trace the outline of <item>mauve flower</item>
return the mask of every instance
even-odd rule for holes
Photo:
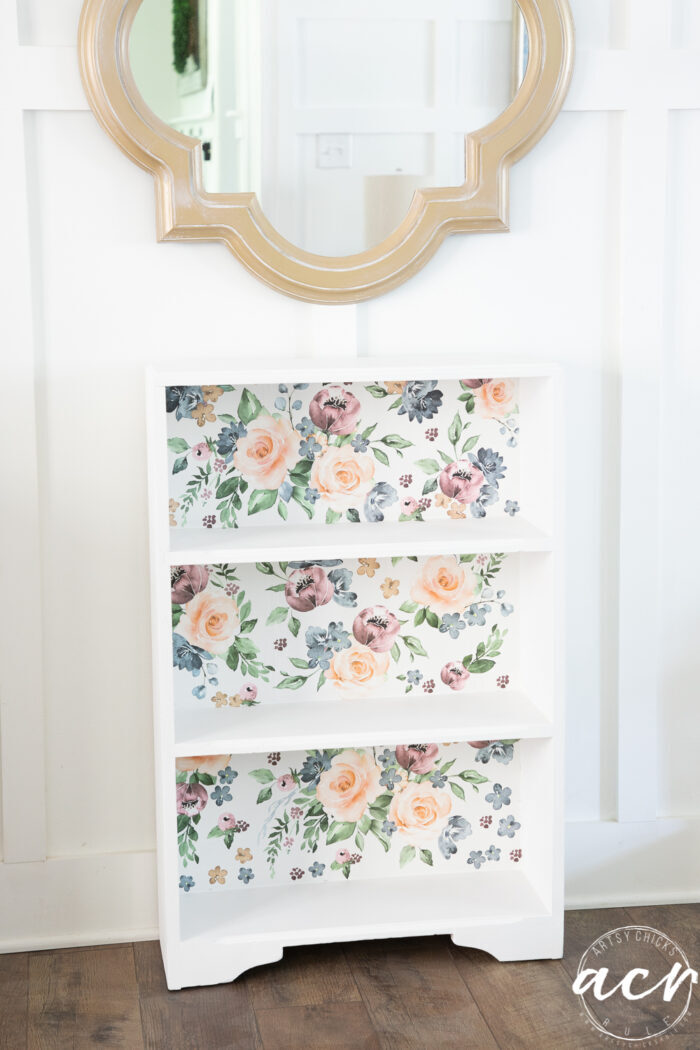
[[[462,504],[474,502],[478,497],[484,481],[484,473],[467,460],[453,462],[444,468],[439,477],[440,488],[444,494]]]
[[[407,496],[401,500],[400,506],[403,514],[409,515],[415,512],[419,507],[419,503],[415,498]]]
[[[347,849],[339,849],[336,854],[335,861],[339,864],[344,864],[350,862],[351,856]]]
[[[387,652],[391,649],[400,630],[400,624],[398,618],[383,605],[378,605],[366,608],[357,615],[353,623],[353,633],[355,638],[360,644],[368,646],[373,652]]]
[[[211,455],[211,450],[206,442],[200,442],[192,447],[191,452],[195,460],[200,461],[207,461]]]
[[[339,386],[330,386],[319,391],[312,399],[309,406],[309,415],[316,426],[328,433],[340,435],[346,435],[352,433],[361,411],[361,405],[359,401],[353,394]]]
[[[396,750],[397,761],[404,769],[417,774],[429,773],[435,766],[435,761],[439,749],[437,744],[427,744],[397,745]]]
[[[441,678],[444,684],[453,690],[458,691],[463,690],[470,675],[461,663],[453,662],[447,662],[441,670]]]
[[[188,784],[181,783],[177,785],[176,793],[177,797],[177,813],[186,815],[195,814],[201,812],[207,804],[208,798],[206,789],[200,783]]]
[[[244,683],[240,690],[241,694],[245,700],[255,700],[257,696],[258,692],[257,686],[253,683],[247,682],[249,683]]]
[[[470,746],[476,749],[481,749],[489,745],[492,741],[469,741],[469,746]]]
[[[483,378],[481,379],[465,379],[461,380],[462,384],[467,387],[471,389],[477,389],[483,386],[483,385],[492,381],[490,378]]]
[[[217,824],[220,830],[224,831],[233,830],[236,822],[234,815],[230,812],[221,815],[218,819]]]
[[[175,604],[185,604],[206,588],[209,578],[209,573],[207,567],[202,565],[184,565],[171,568],[171,601]]]
[[[276,782],[279,789],[284,792],[288,792],[294,790],[295,786],[296,786],[294,778],[291,774],[284,774],[278,777]]]
[[[319,606],[325,605],[332,599],[334,592],[334,587],[325,571],[318,566],[309,566],[292,572],[287,581],[285,588],[285,597],[289,606],[296,611],[307,612]]]

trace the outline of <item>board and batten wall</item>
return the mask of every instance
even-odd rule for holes
[[[0,101],[4,130],[2,333],[2,599],[0,603],[2,858],[0,865],[0,949],[7,950],[151,937],[156,931],[144,413],[144,368],[225,357],[387,355],[481,353],[559,361],[566,369],[567,545],[567,903],[576,906],[697,900],[700,877],[700,721],[698,714],[700,607],[700,490],[697,485],[700,300],[700,6],[692,0],[572,0],[578,33],[578,64],[565,109],[545,139],[511,174],[511,234],[451,237],[420,275],[384,298],[355,307],[316,307],[284,298],[259,284],[217,244],[156,244],[152,181],[117,150],[88,111],[78,78],[75,43],[80,0],[0,0]]]

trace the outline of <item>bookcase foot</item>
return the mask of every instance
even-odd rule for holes
[[[503,962],[561,958],[563,954],[563,915],[525,919],[516,922],[455,931],[450,937],[456,946],[485,951],[498,960]]]
[[[259,966],[279,961],[283,955],[282,944],[250,942],[233,945],[197,945],[181,944],[169,949],[163,948],[163,958],[168,989],[172,991],[187,987],[212,985],[231,982],[247,971]]]

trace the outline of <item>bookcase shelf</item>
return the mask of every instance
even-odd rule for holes
[[[441,363],[352,362],[324,367],[304,361],[148,376],[149,459],[160,936],[169,988],[230,981],[248,968],[278,959],[287,945],[450,932],[456,944],[481,948],[504,960],[561,956],[563,917],[562,840],[561,508],[558,502],[558,378],[548,366],[453,360]]]

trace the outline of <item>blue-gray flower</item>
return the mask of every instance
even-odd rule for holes
[[[483,473],[487,482],[492,483],[496,482],[504,477],[507,469],[504,465],[503,457],[492,449],[480,448],[476,454],[470,453],[469,456],[470,461]]]
[[[291,483],[286,479],[279,488],[278,492],[279,496],[283,501],[288,503],[291,498],[293,491],[293,487]]]
[[[318,453],[322,451],[322,446],[317,442],[313,436],[309,436],[302,441],[299,446],[299,453],[300,457],[305,458],[312,461]]]
[[[395,822],[386,818],[383,822],[381,829],[384,834],[391,836],[398,830]]]
[[[232,801],[232,795],[228,787],[229,786],[221,786],[217,785],[210,794],[210,798],[214,801],[216,805],[220,807],[225,802]]]
[[[514,751],[513,744],[497,741],[493,741],[484,747],[478,750],[475,755],[475,761],[487,764],[492,757],[498,763],[506,765],[510,763],[513,757]]]
[[[193,686],[192,693],[197,699],[204,699],[206,692],[206,684],[202,684],[194,687]]]
[[[497,848],[492,844],[486,851],[485,855],[488,861],[499,861],[501,854],[501,849]]]
[[[472,864],[477,871],[486,861],[483,853],[480,849],[479,851],[470,851],[470,854],[467,863]]]
[[[296,425],[295,429],[305,438],[316,432],[317,429],[315,425],[308,416],[304,416],[300,422]]]
[[[349,589],[352,582],[352,571],[344,567],[333,569],[328,573],[328,577],[334,588],[334,600],[340,605],[344,607],[356,607],[357,603],[357,594]]]
[[[216,440],[218,454],[228,463],[232,460],[239,439],[247,435],[247,430],[244,424],[240,422],[225,426],[220,432]]]
[[[441,774],[439,770],[435,770],[430,777],[430,781],[434,788],[441,789],[447,785],[448,779],[446,775]]]
[[[201,386],[177,386],[173,387],[166,387],[166,409],[168,413],[175,411],[176,419],[191,418],[192,410],[200,403],[204,401],[202,390]]]
[[[432,419],[441,406],[443,395],[441,391],[436,389],[438,380],[434,381],[411,381],[407,382],[402,393],[402,404],[398,412],[399,416],[408,413],[409,421],[416,421],[420,423],[425,419]]]
[[[349,633],[343,627],[342,623],[331,622],[326,630],[320,627],[311,627],[307,629],[305,636],[310,667],[320,666],[324,671],[329,668],[333,652],[338,652],[351,646]]]
[[[365,453],[369,447],[369,439],[364,437],[360,434],[358,434],[352,439],[351,444],[354,450],[359,453]]]
[[[181,875],[179,881],[179,888],[184,890],[187,893],[194,887],[195,883],[194,879],[190,876]]]
[[[304,783],[315,785],[319,783],[321,774],[331,768],[331,758],[325,750],[323,752],[317,751],[308,754],[300,770],[300,778]]]
[[[402,777],[395,768],[385,768],[380,777],[379,784],[389,789],[393,789],[402,781]]]
[[[328,626],[328,641],[331,647],[335,652],[339,652],[344,649],[351,647],[351,644],[349,632],[344,629],[342,623],[338,622],[330,622]]]
[[[438,842],[438,847],[443,856],[448,860],[457,853],[457,847],[456,842],[464,839],[472,834],[471,824],[463,816],[452,816],[449,820],[447,825],[441,833]]]
[[[506,818],[500,818],[499,825],[497,832],[498,836],[504,836],[512,839],[515,835],[515,832],[521,828],[521,824],[515,820],[514,816],[510,815]]]
[[[218,771],[218,775],[219,779],[222,784],[232,784],[238,775],[238,772],[234,770],[228,765],[223,769]]]
[[[395,751],[385,748],[383,752],[377,756],[377,761],[384,767],[390,764],[396,764],[396,756]]]
[[[485,796],[485,801],[492,804],[494,810],[500,810],[503,806],[507,806],[511,804],[511,789],[507,787],[502,787],[499,783],[494,783],[493,787],[493,791]]]
[[[520,509],[518,501],[507,500],[505,504],[504,509],[505,513],[512,517],[521,510]]]
[[[512,614],[514,610],[514,606],[509,603],[502,603],[500,607],[501,614],[506,617]]]
[[[486,614],[487,610],[490,611],[490,607],[486,606],[482,607],[477,604],[473,604],[468,607],[465,614],[467,622],[470,626],[478,625],[479,626],[484,626],[486,622]]]
[[[380,522],[384,520],[383,510],[397,502],[398,498],[398,494],[396,489],[386,482],[379,482],[370,492],[365,500],[364,511],[367,521],[372,522]]]
[[[418,685],[422,681],[423,677],[423,673],[419,670],[407,670],[407,680],[409,684],[414,685]]]
[[[251,880],[255,877],[252,869],[242,866],[238,874],[238,879],[247,885]]]
[[[320,499],[320,492],[315,488],[308,486],[305,491],[304,497],[307,502],[313,505]]]
[[[191,644],[181,634],[173,633],[173,665],[179,669],[186,670],[198,676],[202,667],[203,660],[212,660],[211,654],[200,648]]]
[[[279,411],[284,411],[286,407],[286,401],[284,397],[277,397],[274,402],[274,407]]]
[[[314,879],[315,878],[322,876],[325,869],[325,864],[318,861],[315,861],[308,869]]]
[[[441,623],[439,629],[439,633],[448,633],[452,639],[458,639],[460,631],[466,630],[466,624],[458,613],[453,613],[449,614],[443,614]]]

